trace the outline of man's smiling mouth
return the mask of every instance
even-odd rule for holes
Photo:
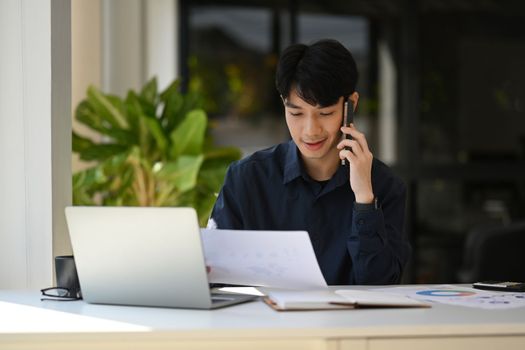
[[[312,142],[310,141],[303,141],[307,148],[311,150],[316,150],[322,147],[322,146],[326,140],[327,139],[323,139],[321,140]]]

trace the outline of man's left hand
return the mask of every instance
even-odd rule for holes
[[[355,128],[354,124],[350,124],[350,127],[341,126],[341,131],[352,136],[353,140],[344,139],[336,146],[340,150],[339,154],[340,160],[345,159],[350,163],[349,170],[350,184],[356,198],[356,203],[372,203],[374,199],[374,195],[372,187],[371,174],[373,155],[369,149],[365,135]],[[346,146],[349,150],[345,149]]]

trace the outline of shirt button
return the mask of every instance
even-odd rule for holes
[[[364,219],[359,219],[358,222],[359,225],[364,225],[365,223]]]

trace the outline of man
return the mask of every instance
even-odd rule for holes
[[[211,215],[209,227],[225,229],[276,230],[304,230],[308,232],[319,264],[327,283],[331,285],[364,284],[386,284],[399,283],[403,268],[409,256],[410,247],[403,234],[406,188],[387,166],[372,156],[364,136],[353,124],[342,128],[344,100],[348,97],[352,108],[357,108],[359,96],[355,89],[357,78],[356,64],[350,52],[335,40],[322,40],[308,46],[301,44],[292,45],[283,52],[277,67],[276,86],[284,105],[286,121],[292,140],[258,152],[230,165],[222,188]],[[353,139],[345,139],[343,134],[349,134]],[[346,165],[341,164],[344,158]]]

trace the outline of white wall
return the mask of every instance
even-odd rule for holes
[[[145,77],[148,81],[151,77],[156,76],[159,88],[161,90],[165,89],[178,75],[177,69],[178,65],[178,57],[177,53],[178,47],[178,23],[176,14],[177,10],[178,1],[174,0],[149,0],[144,3],[145,7],[145,59]]]
[[[158,75],[160,88],[165,88],[177,75],[177,0],[97,0],[87,2],[76,0],[72,9],[70,0],[1,0],[0,6],[0,110],[0,288],[42,288],[53,283],[53,256],[71,253],[63,211],[64,207],[71,203],[71,112],[83,96],[89,83],[102,86],[106,91],[124,95],[129,88],[138,89],[152,75]],[[73,83],[75,96],[71,96],[72,64],[74,70]],[[71,35],[73,31],[74,53],[71,58]],[[71,10],[75,21],[71,23]]]
[[[53,278],[52,265],[53,255],[67,253],[66,231],[63,208],[70,203],[71,193],[70,158],[70,25],[70,4],[68,0],[2,0],[0,7],[0,102],[0,288],[40,288],[52,285]],[[53,244],[53,233],[57,238]]]
[[[73,129],[77,132],[96,141],[100,141],[100,135],[92,131],[82,124],[74,121],[74,113],[77,106],[86,96],[87,88],[91,85],[101,87],[102,83],[102,15],[101,0],[72,0],[71,5],[71,15],[72,51],[71,55],[72,61],[72,72],[71,76],[72,82],[72,110],[71,112]],[[85,162],[80,160],[78,155],[74,154],[72,158],[72,168],[73,172],[82,170],[93,165],[93,162]]]
[[[165,88],[177,75],[177,18],[178,0],[102,0],[102,87],[104,91],[113,93],[124,97],[129,89],[139,90],[145,82],[155,75],[158,79],[160,89]]]
[[[104,91],[123,96],[127,93],[128,89],[139,89],[144,79],[143,30],[143,9],[141,0],[103,0],[102,5],[102,58],[102,87]]]
[[[95,141],[100,141],[100,135],[74,120],[75,107],[85,98],[88,85],[96,86],[107,92],[124,96],[129,89],[139,89],[150,77],[157,76],[159,89],[163,89],[169,85],[177,75],[178,60],[177,49],[177,18],[178,0],[71,0],[72,22],[71,26],[72,36],[72,124],[75,131]],[[95,163],[81,161],[75,153],[72,158],[72,169],[73,173],[91,166]]]
[[[49,117],[51,121],[51,144],[42,145],[47,147],[48,156],[52,161],[52,169],[51,176],[52,192],[50,198],[46,198],[46,203],[52,204],[52,263],[54,263],[53,257],[60,255],[68,255],[72,253],[70,241],[64,212],[64,208],[72,203],[71,151],[71,24],[71,0],[51,0],[51,109]]]

